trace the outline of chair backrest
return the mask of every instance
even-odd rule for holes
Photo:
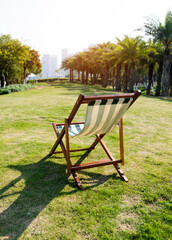
[[[84,127],[80,132],[78,135],[83,135],[104,134],[109,132],[112,131],[112,130],[122,117],[130,105],[133,100],[133,97],[128,97],[124,98],[105,99],[97,100],[91,100],[88,102],[85,121]]]
[[[71,128],[70,130],[71,134],[69,135],[73,136],[80,133],[80,135],[92,135],[93,133],[93,129],[98,135],[98,132],[103,134],[103,132],[108,132],[112,130],[112,129],[118,122],[121,118],[125,112],[136,100],[140,95],[141,93],[142,92],[138,91],[134,93],[123,94],[117,95],[105,95],[89,96],[85,96],[82,94],[80,94],[68,118],[67,117],[69,127]],[[82,104],[86,104],[87,103],[88,105],[86,115],[86,120],[84,125],[77,123],[80,125],[77,127],[73,127],[76,129],[73,129],[72,124],[72,122],[78,110]],[[65,132],[64,126],[61,130],[59,138],[60,139],[64,136]],[[80,132],[79,128],[83,128]]]

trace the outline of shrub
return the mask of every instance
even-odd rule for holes
[[[0,88],[0,92],[1,96],[3,94],[7,94],[13,92],[17,92],[22,91],[33,88],[35,88],[38,86],[31,84],[24,84],[26,85],[20,84],[12,84],[14,85],[9,85],[3,88]]]
[[[0,91],[0,95],[7,94],[11,92],[9,89],[7,89],[3,88],[5,89],[1,88]]]

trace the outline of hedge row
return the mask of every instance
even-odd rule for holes
[[[0,89],[0,95],[7,94],[13,92],[17,92],[22,91],[33,88],[35,88],[38,86],[31,84],[24,84],[26,85],[20,84],[12,84],[14,85],[9,85],[5,87],[1,88]]]

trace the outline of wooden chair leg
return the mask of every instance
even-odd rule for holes
[[[128,180],[126,176],[125,176],[123,172],[120,168],[118,164],[113,164],[121,178],[126,182],[128,182]]]
[[[80,180],[79,179],[76,172],[75,171],[71,171],[71,172],[76,183],[80,190],[84,189],[83,188],[83,187]]]
[[[64,144],[62,140],[60,140],[59,144],[60,144],[62,151],[66,159],[66,149]],[[55,123],[53,121],[53,125],[52,123],[54,129],[57,136],[58,139],[60,135],[60,134],[58,129]]]
[[[53,154],[58,146],[59,144],[59,140],[57,139],[52,148],[49,154],[49,156],[53,155]]]
[[[102,139],[99,140],[102,146],[110,160],[115,161],[115,160],[111,153],[107,147]],[[124,175],[123,171],[122,171],[117,163],[115,163],[113,164],[118,173],[123,180],[127,182],[128,180],[126,176]]]
[[[119,132],[120,146],[120,159],[122,160],[121,164],[124,165],[124,151],[123,136],[123,119],[121,118],[119,122]]]
[[[89,149],[89,151],[92,151],[100,141],[100,139],[102,139],[105,135],[106,134],[102,134],[100,135],[96,135],[96,139],[95,140],[92,144]]]
[[[70,176],[71,173],[71,170],[72,164],[70,160],[70,152],[69,137],[69,130],[68,132],[69,125],[68,118],[66,118],[65,121],[65,130],[66,144],[66,154],[67,168],[67,172]]]

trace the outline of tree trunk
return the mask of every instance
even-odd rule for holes
[[[123,80],[123,91],[126,92],[127,92],[128,80],[128,64],[125,64],[125,68]]]
[[[5,87],[5,77],[4,73],[2,73],[1,82],[1,87]]]
[[[106,72],[105,83],[105,87],[107,87],[109,78],[109,66],[106,67]]]
[[[103,76],[102,87],[106,88],[107,84],[107,74],[106,69],[103,74]]]
[[[80,71],[78,71],[78,81],[80,81]]]
[[[90,78],[91,84],[92,86],[93,79],[93,75],[94,74],[90,73]]]
[[[70,69],[70,83],[71,81],[71,67]]]
[[[133,92],[134,90],[133,86],[134,88],[135,76],[135,64],[133,63],[132,62],[130,70],[129,85],[129,92]]]
[[[170,96],[172,96],[172,62],[170,65]]]
[[[74,80],[74,70],[72,68],[72,83]]]
[[[86,70],[86,84],[88,84],[88,74],[89,76],[88,70]]]
[[[92,85],[95,85],[96,81],[96,72],[93,73]]]
[[[26,84],[26,67],[24,63],[24,74],[23,72],[24,76],[22,77],[24,77],[23,82],[23,84]]]
[[[117,92],[119,90],[121,90],[121,64],[119,64],[117,65],[117,69],[116,82],[116,88]]]
[[[84,70],[82,70],[82,84],[84,84],[84,79],[85,81],[84,76]]]
[[[112,84],[113,90],[115,87],[115,69],[116,71],[115,67],[113,67],[112,80]]]
[[[167,96],[169,95],[170,77],[170,51],[168,47],[165,49],[164,62],[164,72],[162,82],[162,96]]]
[[[101,86],[104,87],[105,78],[105,74],[103,73],[101,73]]]
[[[73,70],[74,69],[70,68],[70,82],[73,82]]]
[[[157,73],[157,84],[155,96],[160,96],[161,86],[162,75],[163,67],[163,62],[159,62],[159,67]]]
[[[147,89],[146,95],[150,95],[150,90],[152,83],[153,75],[154,65],[156,64],[152,63],[149,65],[149,78],[148,79],[149,81]]]

